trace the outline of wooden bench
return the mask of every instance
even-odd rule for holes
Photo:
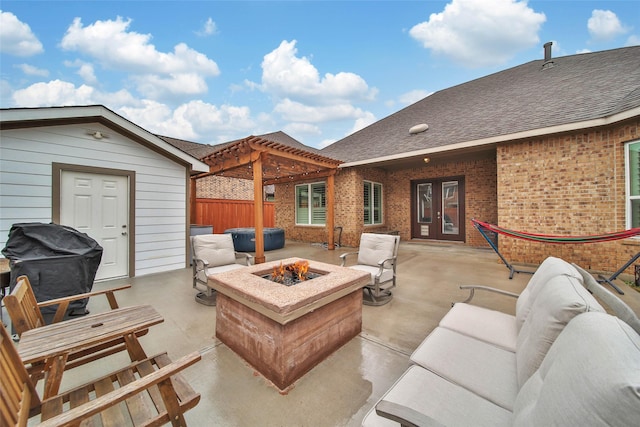
[[[161,425],[169,423],[175,426],[187,425],[183,413],[197,405],[201,397],[178,373],[201,359],[199,352],[194,352],[173,363],[165,353],[136,362],[122,369],[75,388],[43,400],[39,396],[6,329],[3,325],[0,332],[0,395],[0,425],[24,427],[28,425],[49,426],[76,426],[85,421],[84,425]]]

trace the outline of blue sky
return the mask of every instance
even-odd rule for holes
[[[553,41],[553,56],[563,56],[640,44],[640,0],[613,1],[519,1],[515,0],[375,1],[5,1],[0,2],[0,104],[1,108],[102,104],[153,133],[211,144],[282,130],[306,145],[321,148],[397,111],[433,92],[543,57],[543,43]]]

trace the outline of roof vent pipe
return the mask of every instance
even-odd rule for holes
[[[544,61],[547,62],[551,60],[552,54],[552,46],[553,42],[548,42],[544,44]]]

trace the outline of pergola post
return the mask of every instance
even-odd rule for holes
[[[263,231],[264,227],[264,212],[263,181],[262,158],[261,152],[254,152],[251,156],[251,162],[253,171],[254,191],[255,240],[255,263],[257,264],[264,263],[266,259],[264,255],[264,235]]]
[[[328,230],[328,250],[335,250],[334,233],[334,218],[335,194],[334,175],[333,173],[327,176],[327,186],[326,190],[327,204],[327,213],[326,222]]]

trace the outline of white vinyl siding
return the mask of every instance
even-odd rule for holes
[[[364,205],[364,225],[370,225],[381,224],[383,223],[382,200],[382,184],[368,181],[364,181],[363,197]]]
[[[187,169],[157,152],[131,140],[109,128],[94,124],[28,128],[2,131],[0,149],[0,246],[4,248],[11,225],[18,222],[52,222],[52,163],[59,163],[129,171],[135,171],[135,246],[135,275],[142,275],[185,268],[186,246]],[[99,140],[88,135],[88,129],[97,130],[108,136]]]
[[[296,202],[296,225],[324,225],[326,220],[326,190],[325,183],[315,183],[311,184],[296,185],[295,192]]]

